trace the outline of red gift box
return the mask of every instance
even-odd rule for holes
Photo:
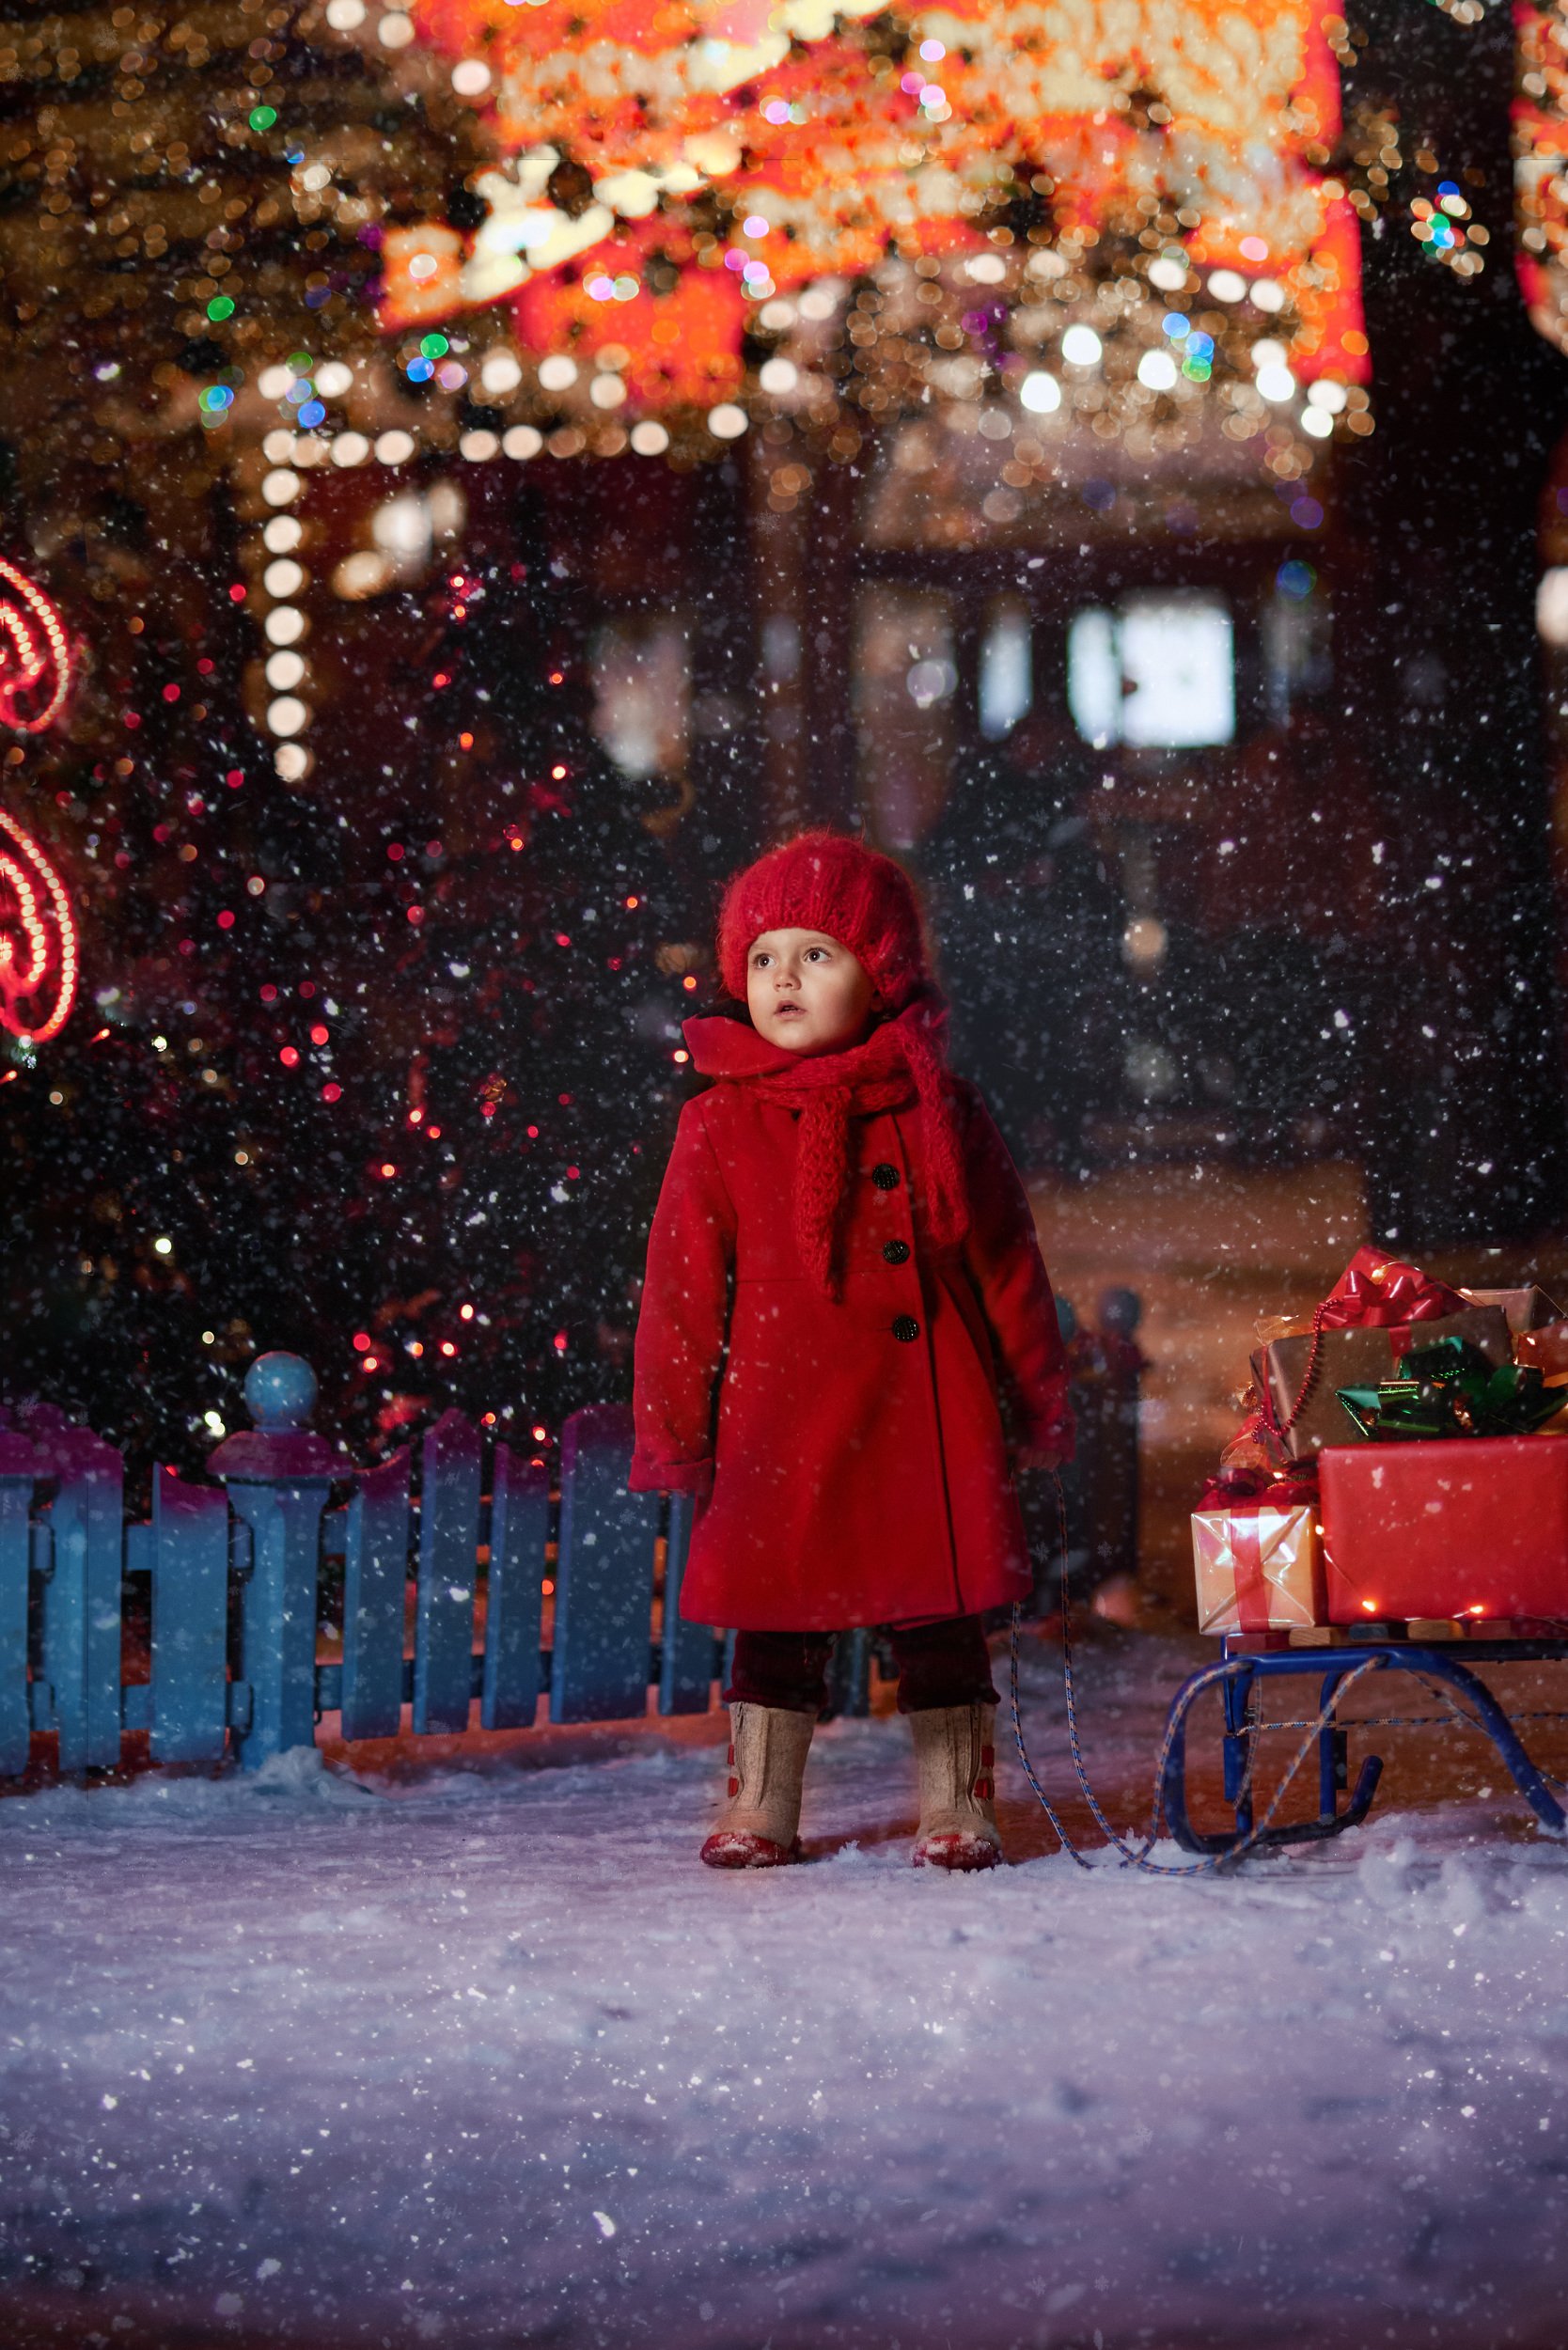
[[[1568,1439],[1534,1434],[1525,1436],[1385,1443],[1326,1448],[1319,1454],[1327,1622],[1339,1625],[1416,1618],[1568,1619]]]

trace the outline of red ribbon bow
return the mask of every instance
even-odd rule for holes
[[[1358,1250],[1315,1316],[1319,1329],[1406,1324],[1444,1318],[1466,1310],[1467,1301],[1451,1287],[1369,1245]]]

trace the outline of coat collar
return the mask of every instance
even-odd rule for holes
[[[720,1016],[709,1015],[690,1018],[683,1023],[682,1035],[695,1070],[701,1075],[717,1078],[741,1078],[760,1076],[798,1067],[799,1057],[761,1037],[750,1025]]]

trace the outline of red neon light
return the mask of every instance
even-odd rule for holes
[[[57,610],[34,584],[8,559],[0,556],[0,723],[22,734],[41,732],[59,715],[69,693],[72,672],[69,637]],[[45,697],[35,707],[31,706],[39,693]]]
[[[0,808],[0,1026],[11,1034],[40,1044],[56,1035],[71,1013],[78,979],[78,935],[65,886],[39,845],[8,812]]]

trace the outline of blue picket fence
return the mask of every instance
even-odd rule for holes
[[[345,1741],[466,1731],[513,1730],[533,1726],[543,1693],[554,1724],[622,1720],[646,1715],[651,1687],[661,1716],[707,1712],[726,1663],[722,1635],[682,1620],[678,1604],[691,1527],[691,1499],[628,1493],[633,1418],[623,1405],[589,1406],[562,1429],[557,1473],[448,1409],[411,1449],[358,1470],[309,1427],[316,1376],[301,1357],[273,1352],[253,1363],[243,1391],[255,1425],[218,1443],[204,1483],[155,1467],[149,1520],[125,1523],[123,1462],[113,1447],[45,1405],[0,1418],[0,1778],[23,1775],[39,1733],[57,1738],[57,1769],[67,1774],[118,1766],[126,1733],[145,1733],[155,1762],[259,1764],[315,1738],[320,1719],[336,1715]],[[1080,1465],[1069,1486],[1070,1543],[1092,1574],[1117,1571],[1136,1538],[1137,1380],[1079,1395]],[[872,1637],[862,1630],[839,1641],[829,1685],[834,1711],[868,1711]],[[149,1631],[145,1678],[124,1678],[126,1592]],[[341,1624],[323,1639],[323,1594]]]
[[[337,1715],[345,1740],[395,1736],[409,1714],[415,1733],[467,1731],[476,1700],[484,1730],[531,1727],[542,1691],[557,1724],[623,1719],[645,1714],[651,1683],[662,1715],[706,1712],[723,1656],[714,1632],[682,1621],[677,1603],[690,1529],[690,1501],[626,1492],[633,1424],[623,1406],[595,1406],[574,1414],[561,1434],[558,1497],[542,1462],[482,1435],[459,1411],[447,1411],[423,1437],[416,1466],[408,1449],[357,1471],[307,1426],[317,1383],[302,1359],[276,1353],[258,1358],[244,1385],[256,1426],[217,1445],[208,1485],[156,1467],[148,1522],[124,1524],[122,1460],[112,1447],[44,1408],[0,1431],[0,1777],[24,1772],[34,1734],[55,1732],[62,1772],[116,1766],[125,1732],[147,1731],[155,1762],[215,1762],[230,1752],[243,1769],[313,1739],[322,1715]],[[122,1577],[150,1582],[148,1677],[122,1684]],[[319,1655],[322,1574],[341,1574],[341,1658]],[[541,1640],[546,1590],[553,1583],[553,1638]],[[412,1654],[405,1653],[412,1582]]]

